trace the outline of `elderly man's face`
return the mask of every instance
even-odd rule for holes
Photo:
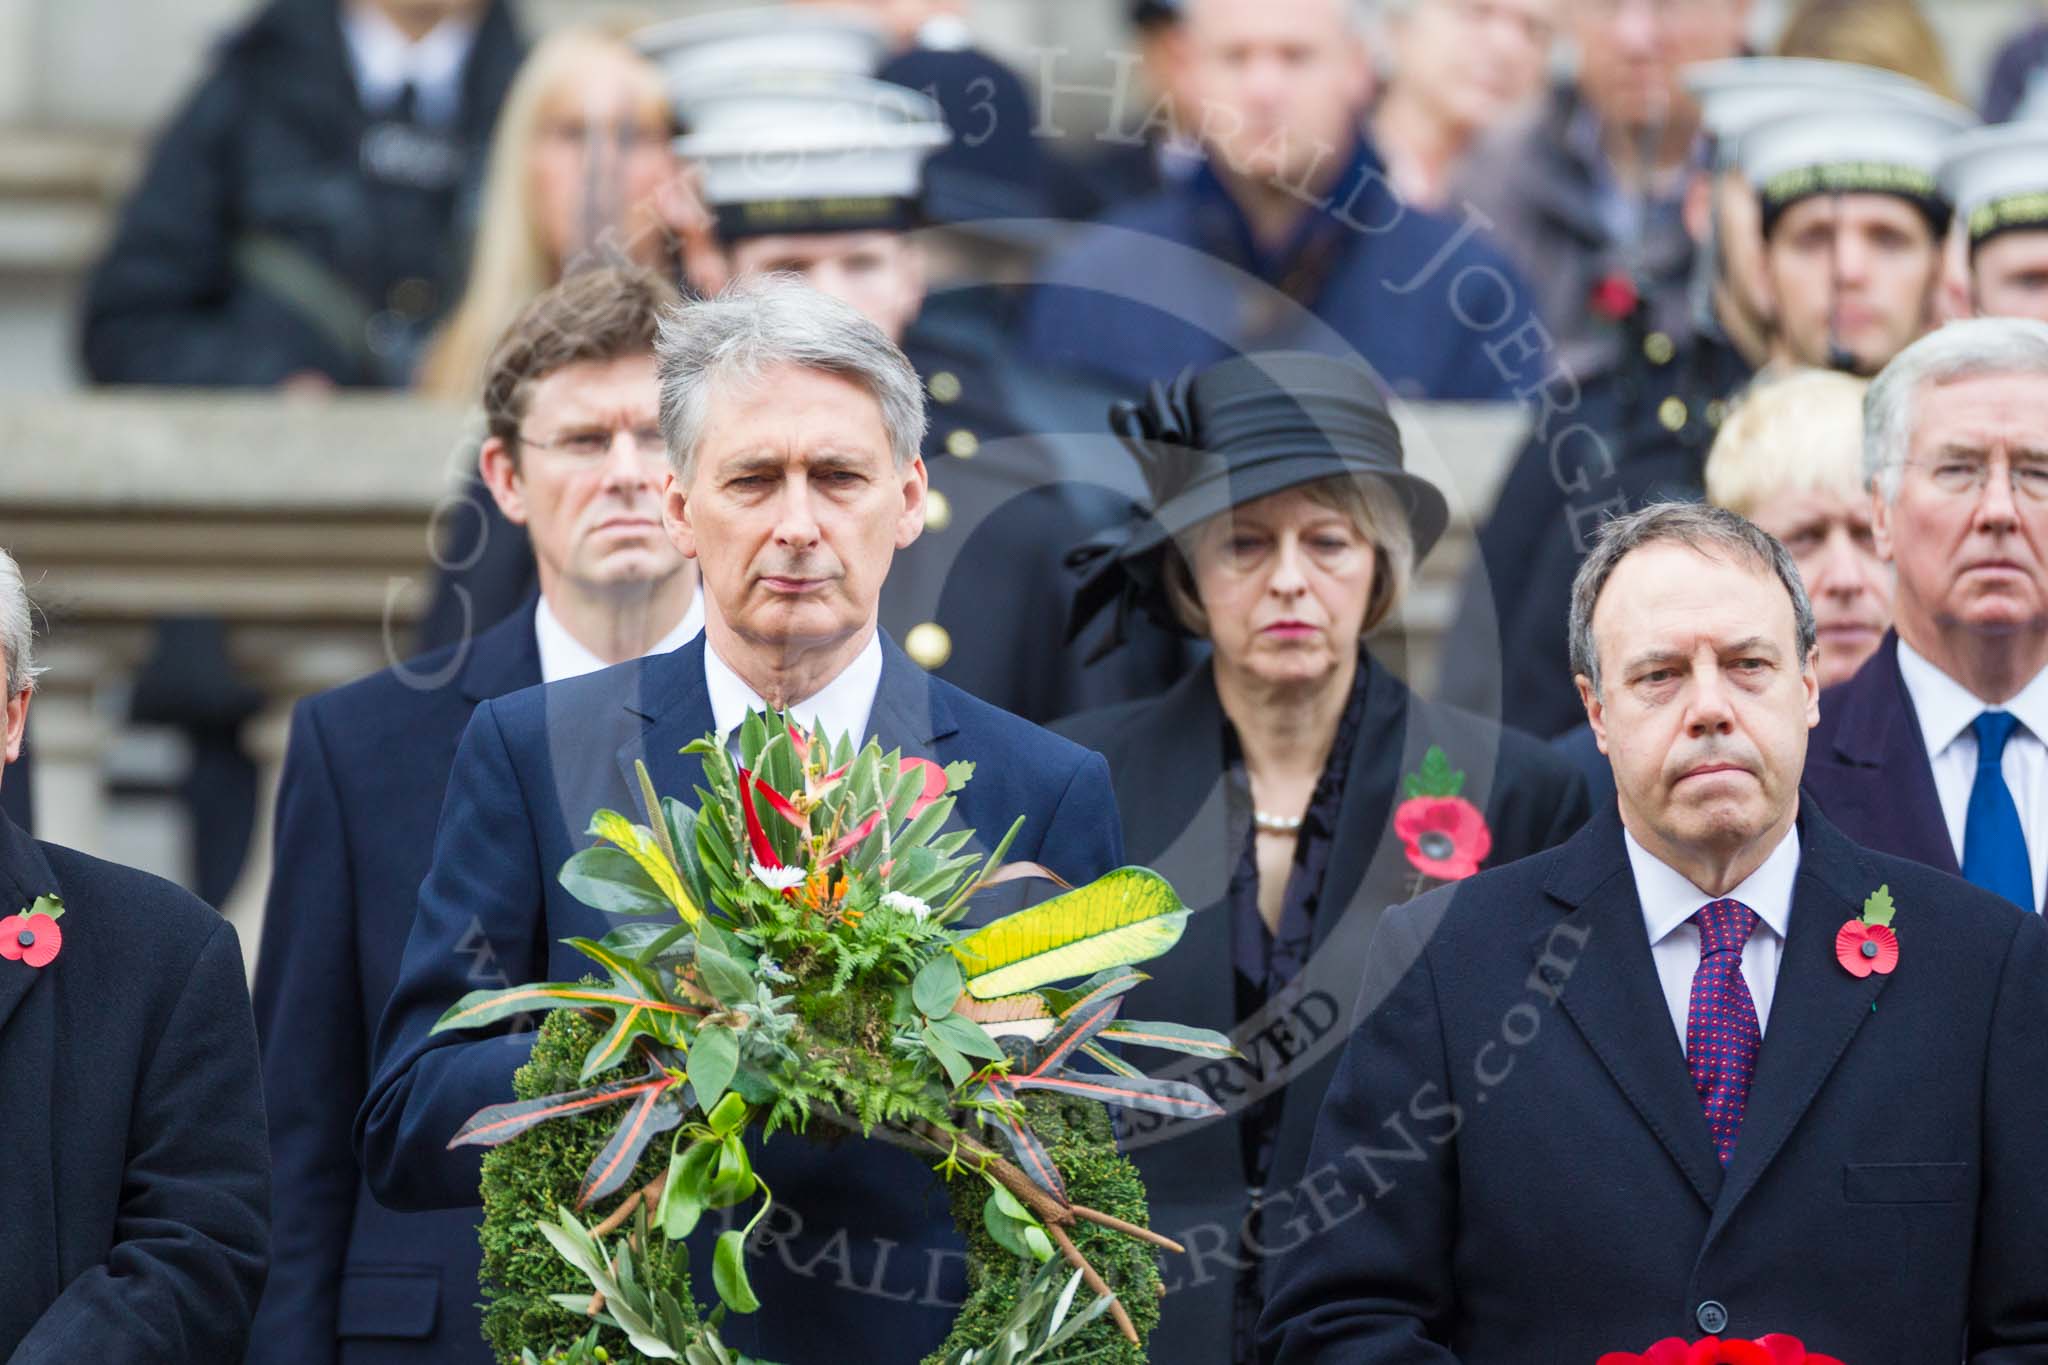
[[[1603,122],[1619,130],[1654,130],[1671,123],[1689,125],[1697,111],[1679,83],[1678,73],[1688,64],[1732,56],[1740,49],[1748,19],[1750,0],[1568,0],[1571,34],[1579,56],[1578,85],[1588,104]]]
[[[1234,172],[1249,179],[1284,186],[1304,186],[1319,174],[1333,175],[1356,137],[1372,81],[1366,50],[1348,15],[1348,0],[1194,0],[1187,20],[1195,91],[1201,107],[1183,112],[1206,145]]]
[[[2014,467],[2030,470],[2036,484],[2048,475],[2048,389],[2035,374],[1982,374],[1923,386],[1913,395],[1914,430],[1894,501],[1875,500],[1878,548],[1897,569],[1896,614],[1902,635],[1923,650],[1954,631],[1991,635],[2048,629],[2048,501],[2014,489]]]
[[[2028,318],[2048,322],[2048,230],[2016,230],[2005,232],[1984,242],[1975,252],[1970,271],[1975,311],[1978,316]]]
[[[587,596],[663,582],[683,570],[683,561],[662,528],[659,489],[666,467],[666,450],[660,434],[655,360],[651,353],[607,362],[581,362],[553,371],[532,387],[517,454],[494,439],[486,443],[479,462],[482,474],[507,519],[528,529],[544,591],[553,593],[559,584]]]
[[[1819,648],[1818,682],[1823,690],[1847,679],[1876,651],[1891,620],[1892,575],[1877,550],[1869,499],[1825,487],[1776,494],[1750,514],[1752,522],[1784,543],[1800,572],[1815,611]]]
[[[1614,771],[1624,823],[1648,849],[1674,866],[1696,857],[1729,857],[1791,823],[1810,729],[1818,720],[1818,685],[1812,659],[1799,657],[1790,595],[1770,571],[1722,552],[1711,556],[1678,543],[1656,543],[1627,554],[1614,569],[1594,609],[1592,625],[1603,685],[1596,695],[1585,676],[1577,680],[1594,732]]]
[[[855,308],[898,344],[924,304],[926,288],[925,256],[920,246],[900,234],[884,231],[771,235],[742,239],[730,251],[732,274],[736,278],[772,272],[799,274],[820,291]]]
[[[1764,253],[1777,326],[1785,346],[1800,363],[1815,366],[1828,364],[1831,337],[1854,357],[1858,373],[1873,374],[1930,327],[1943,250],[1921,211],[1900,198],[1884,194],[1852,193],[1834,197],[1816,196],[1791,205],[1776,221]]]
[[[1392,19],[1393,78],[1456,126],[1474,132],[1489,129],[1516,111],[1540,90],[1555,26],[1556,0],[1425,0]]]
[[[670,532],[682,553],[697,559],[708,598],[720,621],[744,642],[790,657],[845,641],[871,626],[893,553],[913,542],[922,529],[926,473],[921,459],[897,468],[877,401],[859,384],[834,374],[787,364],[766,371],[755,384],[714,392],[688,485],[671,479],[665,501]]]

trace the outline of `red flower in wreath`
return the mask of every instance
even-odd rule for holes
[[[915,816],[945,794],[951,782],[944,769],[937,764],[925,759],[907,756],[900,761],[899,772],[921,771],[924,785],[918,797],[914,801],[909,814]]]
[[[1456,796],[1415,796],[1403,802],[1395,812],[1394,827],[1412,867],[1426,876],[1446,881],[1461,880],[1474,874],[1492,849],[1492,835],[1482,814],[1471,802]]]
[[[0,920],[0,959],[24,961],[30,968],[44,968],[58,956],[62,945],[62,932],[55,919],[44,913],[24,914]]]
[[[1900,957],[1899,941],[1896,932],[1888,926],[1872,924],[1860,919],[1846,921],[1838,932],[1836,940],[1836,954],[1841,966],[1855,977],[1866,978],[1873,973],[1888,975],[1898,964]]]
[[[1601,1356],[1596,1365],[1843,1365],[1834,1358],[1808,1352],[1799,1339],[1774,1333],[1754,1341],[1722,1340],[1711,1337],[1689,1344],[1678,1338],[1670,1338],[1659,1342],[1643,1354],[1611,1353]]]

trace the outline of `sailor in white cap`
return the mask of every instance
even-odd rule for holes
[[[1840,61],[1760,56],[1730,58],[1691,65],[1683,72],[1683,84],[1701,107],[1701,127],[1712,151],[1707,172],[1687,188],[1687,223],[1701,246],[1696,258],[1695,301],[1700,313],[1711,313],[1721,334],[1757,368],[1769,358],[1770,296],[1764,274],[1760,207],[1756,192],[1742,172],[1736,154],[1747,131],[1787,110],[1813,104],[1818,96],[1844,102],[1881,96],[1887,90],[1918,88],[1912,79],[1888,70]]]
[[[2020,122],[1991,126],[1964,133],[1948,144],[1940,171],[1941,188],[1955,206],[1959,226],[1967,244],[1970,307],[1977,316],[2021,317],[2048,321],[2048,122]]]
[[[1849,100],[1826,91],[1774,113],[1743,133],[1737,153],[1740,166],[1759,196],[1766,279],[1775,323],[1773,362],[1813,364],[1818,356],[1837,369],[1870,376],[1936,322],[1934,308],[1951,208],[1935,178],[1946,142],[1976,121],[1971,111],[1920,88],[1864,92]]]

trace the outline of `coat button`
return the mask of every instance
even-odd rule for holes
[[[952,371],[940,371],[933,374],[928,382],[928,388],[931,395],[938,403],[949,404],[958,400],[962,393],[962,383]]]
[[[936,532],[943,531],[951,524],[953,517],[950,501],[944,493],[935,489],[928,489],[925,496],[924,513],[924,525],[926,529]]]
[[[954,430],[947,436],[945,444],[949,454],[960,459],[972,459],[979,453],[979,442],[977,436],[971,431],[963,428]]]
[[[1675,354],[1675,344],[1669,334],[1656,330],[1645,337],[1643,344],[1644,355],[1653,365],[1660,366],[1670,363]]]
[[[1725,1307],[1718,1301],[1709,1300],[1700,1304],[1696,1313],[1696,1320],[1701,1330],[1710,1335],[1719,1335],[1728,1327],[1729,1315]]]
[[[949,632],[937,623],[928,621],[912,627],[905,636],[904,649],[913,661],[927,670],[937,669],[945,664],[951,655],[952,643]]]
[[[1688,407],[1684,400],[1674,395],[1663,400],[1657,411],[1658,420],[1666,430],[1675,433],[1683,429],[1687,423],[1689,416]]]

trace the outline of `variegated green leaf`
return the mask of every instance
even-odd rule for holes
[[[1154,958],[1174,947],[1183,932],[1188,912],[1169,883],[1146,868],[1126,867],[1040,904],[1005,917],[963,938],[953,949],[967,971],[967,991],[977,999],[989,999]]]

